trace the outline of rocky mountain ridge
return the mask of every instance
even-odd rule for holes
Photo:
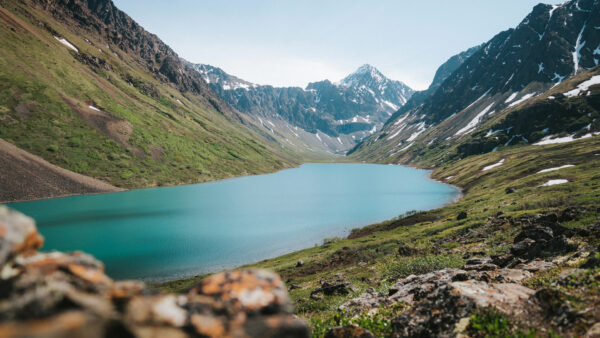
[[[418,146],[427,146],[434,143],[450,144],[459,138],[474,131],[479,124],[497,113],[517,106],[528,99],[543,93],[570,77],[597,66],[600,59],[600,9],[600,1],[572,0],[556,6],[540,4],[515,28],[502,32],[486,43],[457,69],[433,92],[416,104],[410,102],[393,116],[383,130],[366,141],[359,147],[372,149],[379,158],[414,152]],[[385,149],[386,155],[376,149]]]
[[[81,28],[95,34],[100,32],[107,43],[112,44],[123,52],[137,56],[136,61],[155,75],[159,80],[173,84],[182,93],[191,92],[202,97],[219,111],[234,114],[232,110],[210,91],[206,84],[196,72],[179,58],[175,52],[157,36],[147,31],[125,13],[118,9],[111,0],[78,0],[74,1],[62,0],[31,0],[32,3],[51,13],[53,17],[75,23]],[[112,50],[113,53],[118,54],[118,50]]]
[[[253,84],[226,73],[220,68],[199,64],[193,66],[202,76],[216,94],[241,112],[251,116],[270,120],[273,128],[284,129],[298,127],[320,138],[325,148],[337,152],[342,152],[352,147],[359,141],[377,131],[398,108],[405,104],[414,91],[400,81],[394,81],[387,78],[375,68],[369,65],[364,65],[338,83],[333,83],[328,80],[311,83],[304,89],[297,87],[277,87]],[[279,128],[273,124],[273,120],[282,120],[289,125]],[[323,138],[332,139],[334,142],[326,142]],[[290,135],[292,140],[300,136]]]

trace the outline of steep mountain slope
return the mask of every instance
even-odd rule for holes
[[[272,128],[284,133],[287,129],[298,127],[313,135],[309,137],[319,141],[320,146],[335,152],[343,152],[352,147],[360,140],[378,130],[389,117],[411,97],[413,90],[401,82],[388,79],[371,65],[364,65],[337,84],[327,80],[308,84],[306,89],[295,87],[274,87],[253,84],[228,74],[221,69],[207,65],[193,65],[217,95],[240,111],[256,118],[266,119]],[[291,139],[302,140],[302,136],[290,135]],[[273,123],[274,119],[284,123]]]
[[[0,2],[0,31],[2,47],[0,51],[0,138],[63,168],[104,180],[119,187],[135,187],[200,182],[238,175],[268,172],[294,164],[275,153],[286,155],[284,150],[249,128],[245,118],[214,94],[196,71],[184,64],[174,52],[159,39],[146,31],[125,14],[114,7],[111,0],[86,0],[26,1],[8,0]]]
[[[480,46],[476,46],[451,57],[443,64],[438,68],[430,86],[426,90],[415,92],[404,106],[387,121],[392,121],[400,114],[398,112],[407,111],[416,107],[423,103],[427,98],[435,93],[435,92],[451,74],[458,69],[465,61],[481,48],[481,44]]]
[[[597,66],[600,58],[600,0],[571,0],[559,6],[539,4],[516,28],[500,33],[470,57],[418,106],[407,106],[396,113],[381,132],[373,136],[355,150],[357,158],[411,157],[403,153],[414,154],[418,149],[436,143],[447,144],[474,131],[478,125],[495,114],[542,93],[575,74]]]
[[[377,148],[370,153],[372,160],[386,162],[418,163],[425,166],[434,166],[466,158],[470,156],[494,152],[511,146],[524,145],[544,146],[550,144],[567,143],[600,135],[600,67],[596,67],[592,70],[583,72],[564,81],[543,93],[493,114],[484,121],[469,124],[469,132],[442,142],[430,141],[425,144],[415,143],[406,151],[384,156]],[[425,140],[434,130],[451,128],[455,118],[450,118],[425,133]]]

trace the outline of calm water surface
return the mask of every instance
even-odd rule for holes
[[[400,166],[364,164],[308,164],[296,169],[285,170],[274,174],[246,177],[195,185],[137,190],[110,194],[81,196],[14,204],[10,206],[35,218],[41,233],[47,238],[43,249],[66,251],[81,250],[92,254],[105,263],[109,275],[116,279],[135,278],[157,281],[190,276],[254,262],[304,248],[310,247],[328,237],[345,235],[353,228],[390,219],[409,210],[426,210],[441,206],[456,198],[459,192],[453,187],[436,182],[428,178],[428,172]]]

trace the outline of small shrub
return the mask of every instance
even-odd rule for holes
[[[535,329],[523,329],[504,314],[494,308],[487,308],[476,311],[470,318],[469,326],[467,328],[468,335],[471,337],[504,337],[527,338],[531,338],[538,337]],[[553,337],[552,332],[549,337]]]
[[[363,312],[356,317],[344,312],[339,312],[324,318],[313,318],[311,321],[312,337],[323,337],[332,327],[343,326],[353,324],[370,331],[377,337],[389,337],[392,333],[391,320],[403,313],[409,307],[403,303],[398,303],[390,307],[379,309],[379,311],[372,313]]]
[[[131,171],[127,170],[127,171],[122,172],[120,176],[122,179],[126,180],[132,177],[135,174]]]
[[[52,152],[57,152],[59,150],[59,146],[55,144],[53,144],[49,145],[46,149],[47,151]]]
[[[81,147],[82,143],[81,139],[77,137],[73,137],[69,139],[68,146],[76,148]]]
[[[330,238],[327,238],[323,239],[323,245],[329,245],[338,242],[342,240],[340,237],[334,237]]]
[[[394,280],[406,277],[412,274],[423,274],[446,268],[458,268],[464,265],[465,260],[459,255],[438,254],[440,255],[413,256],[405,257],[399,259],[395,258],[385,263],[384,267],[382,268],[383,274],[387,279]]]
[[[493,308],[486,308],[475,313],[471,316],[468,328],[469,333],[473,336],[479,337],[492,336],[500,337],[501,336],[506,336],[510,329],[508,320],[504,314]]]
[[[87,157],[91,159],[100,160],[102,159],[102,157],[100,153],[94,150],[93,150],[89,152],[88,151]]]
[[[129,162],[123,159],[124,160],[119,160],[116,164],[117,167],[120,168],[129,168],[130,165]]]

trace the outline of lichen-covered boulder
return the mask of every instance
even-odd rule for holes
[[[3,264],[14,255],[31,253],[41,248],[43,242],[43,238],[37,231],[34,220],[18,212],[1,205],[0,206],[0,264]]]

